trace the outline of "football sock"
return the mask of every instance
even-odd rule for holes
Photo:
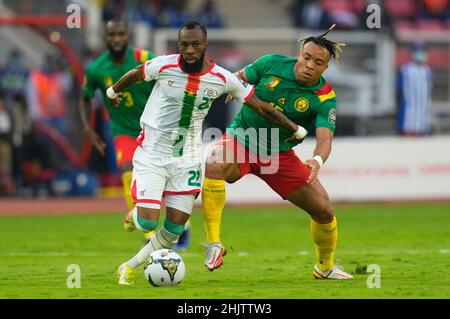
[[[334,265],[334,254],[336,247],[338,235],[336,218],[334,217],[333,221],[329,223],[325,224],[320,224],[315,221],[311,218],[311,231],[313,240],[315,244],[316,252],[316,263],[318,267],[321,271],[325,271],[331,269]]]
[[[224,180],[212,179],[205,177],[204,180],[202,194],[202,203],[204,216],[204,220],[206,235],[206,241],[209,243],[220,242],[220,229],[222,212],[225,206],[226,199],[225,182]]]
[[[160,220],[152,220],[141,217],[138,213],[136,208],[133,213],[134,224],[135,224],[137,228],[145,233],[153,231],[158,227],[159,221]]]
[[[171,223],[166,219],[163,226],[152,236],[147,244],[131,259],[127,263],[131,268],[136,268],[143,263],[150,255],[153,251],[165,248],[172,248],[177,241],[184,229],[184,225],[177,225]]]
[[[124,171],[121,176],[123,185],[124,196],[127,204],[128,209],[131,210],[135,205],[132,196],[131,192],[132,172],[130,171]]]

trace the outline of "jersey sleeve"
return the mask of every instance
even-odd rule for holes
[[[155,80],[158,78],[159,72],[161,66],[158,58],[153,58],[155,59],[148,60],[142,65],[143,69],[143,79],[146,81],[150,81]]]
[[[319,107],[316,119],[316,128],[323,127],[325,127],[329,129],[333,132],[335,131],[336,123],[336,99],[334,98],[321,103]]]
[[[230,94],[237,102],[241,103],[245,103],[254,93],[254,87],[251,85],[241,80],[235,75],[227,71],[225,74],[227,86],[226,93]]]
[[[92,98],[94,97],[96,88],[98,87],[96,83],[95,77],[94,66],[91,64],[88,68],[84,77],[82,88],[82,93],[83,97]]]
[[[245,67],[245,72],[249,83],[252,84],[256,84],[259,82],[263,75],[265,71],[268,67],[271,59],[274,55],[266,55],[259,58],[253,63]]]

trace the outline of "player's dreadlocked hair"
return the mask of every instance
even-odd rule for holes
[[[343,50],[342,48],[346,45],[343,43],[339,43],[331,41],[327,39],[326,40],[326,35],[332,30],[334,29],[336,25],[334,23],[326,32],[316,37],[312,36],[305,38],[299,40],[300,44],[300,49],[302,49],[306,43],[311,42],[312,42],[327,50],[330,54],[332,58],[333,58],[337,61],[339,61],[340,54],[341,54]]]

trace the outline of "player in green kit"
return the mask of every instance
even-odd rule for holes
[[[104,156],[106,145],[91,127],[88,120],[91,107],[91,100],[94,96],[96,89],[100,89],[103,95],[103,101],[109,113],[111,130],[116,154],[117,165],[121,171],[125,198],[129,210],[133,209],[134,205],[131,193],[132,168],[132,160],[137,144],[136,140],[141,130],[140,119],[155,82],[148,82],[142,81],[124,91],[122,96],[123,100],[118,107],[113,106],[105,96],[106,89],[119,80],[124,74],[154,57],[153,53],[128,46],[128,30],[125,22],[118,20],[110,20],[105,27],[105,38],[107,50],[91,63],[88,68],[82,90],[83,97],[80,106],[84,137]],[[187,244],[188,238],[188,231],[186,231],[180,242],[180,248]],[[134,230],[129,228],[130,223],[124,223],[125,229],[129,231]],[[146,233],[144,237],[149,238],[153,233]]]
[[[337,224],[327,192],[318,179],[318,171],[329,156],[335,127],[336,113],[336,97],[332,88],[322,75],[326,69],[331,58],[338,59],[344,45],[325,39],[332,26],[326,33],[317,37],[309,37],[301,40],[300,51],[296,59],[274,54],[263,56],[237,73],[242,80],[255,86],[255,92],[258,97],[271,103],[273,107],[282,112],[291,120],[309,131],[315,130],[316,145],[312,159],[308,159],[303,163],[296,155],[292,149],[299,141],[286,141],[291,134],[283,128],[275,126],[258,115],[244,104],[227,131],[215,145],[207,159],[202,195],[207,245],[205,265],[210,271],[222,266],[225,250],[220,240],[220,225],[222,211],[225,205],[225,181],[231,184],[250,172],[263,180],[284,199],[289,201],[306,211],[311,217],[311,231],[316,250],[316,263],[313,274],[316,279],[351,279],[351,276],[335,265],[334,260],[337,238]]]

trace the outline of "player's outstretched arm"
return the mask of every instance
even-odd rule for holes
[[[292,121],[283,114],[274,108],[268,103],[260,99],[254,94],[244,103],[248,106],[261,116],[268,119],[273,123],[284,128],[293,133],[293,136],[292,136],[284,142],[304,139],[307,134],[306,130]]]
[[[124,75],[115,83],[107,89],[106,94],[111,103],[112,104],[117,107],[120,103],[121,99],[122,91],[133,84],[142,80],[142,65],[140,65],[135,68],[129,71]]]

